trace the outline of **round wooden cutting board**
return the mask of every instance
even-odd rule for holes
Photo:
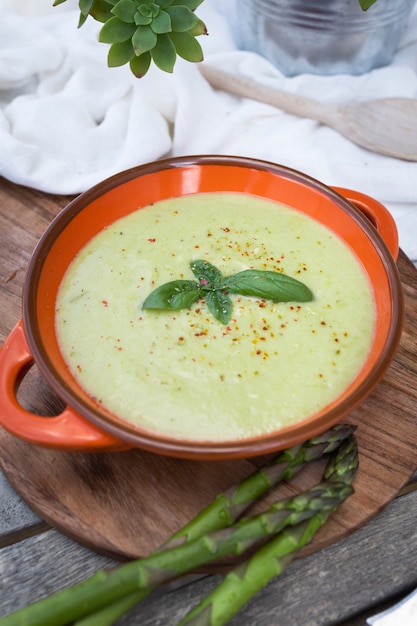
[[[0,429],[0,466],[13,487],[37,514],[50,524],[76,540],[98,551],[120,559],[141,556],[153,550],[190,519],[218,493],[238,482],[268,460],[264,458],[223,462],[203,462],[180,460],[144,452],[137,449],[116,453],[62,453],[28,444]],[[401,252],[399,263],[405,294],[406,320],[400,348],[390,369],[371,397],[358,409],[350,415],[348,421],[356,425],[360,457],[360,468],[354,484],[355,492],[333,515],[302,554],[311,553],[344,537],[374,516],[394,498],[417,468],[417,270]],[[19,391],[19,400],[30,410],[43,414],[56,412],[59,403],[33,367]],[[324,462],[318,462],[307,467],[290,482],[275,489],[255,507],[260,510],[277,498],[298,492],[320,480]]]

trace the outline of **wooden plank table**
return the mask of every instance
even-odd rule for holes
[[[417,587],[417,526],[415,522],[417,507],[417,476],[413,476],[390,504],[370,521],[349,536],[317,552],[294,561],[282,576],[276,579],[257,595],[231,623],[255,626],[321,626],[335,624],[342,626],[358,626],[366,624],[366,616],[374,613]],[[26,505],[0,471],[0,616],[40,597],[84,578],[101,567],[113,565],[114,561],[79,544],[45,522]],[[0,343],[4,340],[21,315],[21,293],[25,269],[35,244],[50,221],[71,198],[45,194],[39,191],[18,186],[0,178]],[[208,575],[196,581],[188,581],[179,588],[171,589],[147,600],[120,621],[121,626],[129,626],[140,622],[142,626],[173,625],[219,581],[218,575]],[[399,261],[410,294],[410,285],[415,279],[415,268],[402,254]],[[415,375],[407,383],[412,386],[416,381]]]

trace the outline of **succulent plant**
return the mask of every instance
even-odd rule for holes
[[[129,64],[134,76],[141,77],[145,75],[153,61],[157,67],[166,72],[172,72],[178,55],[189,62],[198,62],[203,60],[203,51],[196,37],[207,33],[205,23],[193,12],[204,0],[79,0],[80,15],[79,26],[83,25],[89,15],[103,24],[99,34],[99,41],[110,45],[108,53],[108,67],[114,67]],[[67,0],[55,0],[54,6],[61,4]]]

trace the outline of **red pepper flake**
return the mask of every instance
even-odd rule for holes
[[[156,239],[154,238],[148,238],[148,242],[152,243],[156,242]]]
[[[78,364],[76,367],[79,372],[82,372],[82,368],[81,365]]]
[[[108,307],[108,301],[106,300],[102,300],[102,304],[106,307]]]

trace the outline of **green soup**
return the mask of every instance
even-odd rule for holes
[[[375,309],[372,291],[360,262],[335,234],[304,214],[264,199],[241,194],[209,193],[165,200],[140,209],[108,226],[85,246],[70,266],[59,290],[56,307],[57,333],[64,358],[77,381],[98,402],[124,420],[156,433],[199,441],[237,440],[269,433],[301,421],[333,401],[356,376],[369,352],[374,331]],[[229,324],[222,324],[210,314],[204,299],[181,311],[142,310],[143,301],[159,285],[177,279],[195,280],[190,268],[191,260],[208,260],[226,276],[248,269],[282,272],[305,283],[313,293],[313,301],[280,303],[254,297],[232,295],[233,311]]]

